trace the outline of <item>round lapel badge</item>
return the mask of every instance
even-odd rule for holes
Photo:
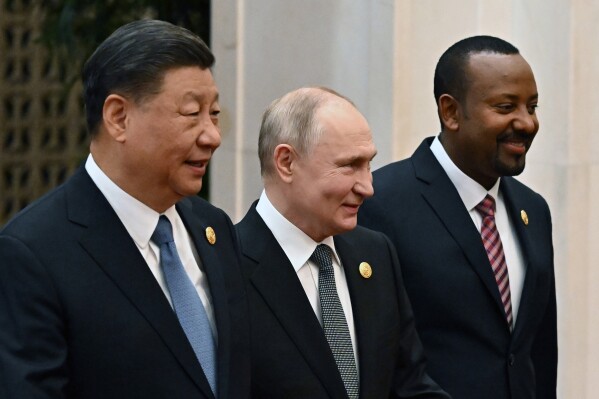
[[[526,226],[527,224],[528,226],[529,220],[526,211],[522,210],[521,211],[521,216],[522,220]]]
[[[208,242],[212,245],[214,245],[216,241],[216,237],[214,229],[211,227],[207,227],[205,231],[206,238]]]
[[[361,262],[359,266],[359,271],[362,277],[366,279],[370,278],[372,275],[372,269],[368,262]]]

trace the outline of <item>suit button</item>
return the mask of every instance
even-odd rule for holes
[[[509,366],[513,366],[515,361],[515,356],[514,354],[510,354],[508,360],[508,362]]]

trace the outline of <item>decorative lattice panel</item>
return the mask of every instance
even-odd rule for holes
[[[68,59],[51,60],[45,48],[35,40],[40,36],[43,13],[41,1],[13,0],[0,0],[0,226],[21,209],[43,194],[64,181],[83,160],[88,151],[88,142],[84,121],[80,82],[69,91],[65,85]]]

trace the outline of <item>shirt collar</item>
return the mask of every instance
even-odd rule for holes
[[[268,198],[266,193],[263,189],[261,196],[255,209],[262,218],[287,256],[293,267],[296,272],[308,261],[319,243],[313,240],[300,229],[280,214]],[[340,265],[336,252],[333,237],[327,237],[321,243],[328,245],[331,249],[336,260]]]
[[[451,159],[445,150],[437,136],[433,141],[430,148],[436,158],[457,190],[467,210],[472,211],[485,197],[488,193],[496,200],[498,199],[500,178],[498,179],[492,188],[487,191],[484,187],[460,170]]]
[[[143,249],[147,246],[154,231],[157,225],[160,214],[135,198],[123,190],[106,175],[95,162],[92,155],[89,154],[85,166],[86,170],[95,184],[106,198],[125,227],[127,231],[136,243],[138,247]],[[164,212],[174,226],[176,209],[174,205]]]

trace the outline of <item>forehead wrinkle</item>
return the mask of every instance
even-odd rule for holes
[[[370,161],[376,156],[377,152],[376,148],[372,142],[369,139],[368,142],[364,144],[355,145],[353,142],[343,153],[337,152],[336,160],[345,162],[350,163],[361,160],[362,161]]]
[[[219,98],[219,94],[217,90],[213,90],[209,89],[200,91],[193,89],[188,89],[183,93],[183,98],[188,99],[186,98],[191,98],[199,102],[208,100],[212,102],[217,102]]]

